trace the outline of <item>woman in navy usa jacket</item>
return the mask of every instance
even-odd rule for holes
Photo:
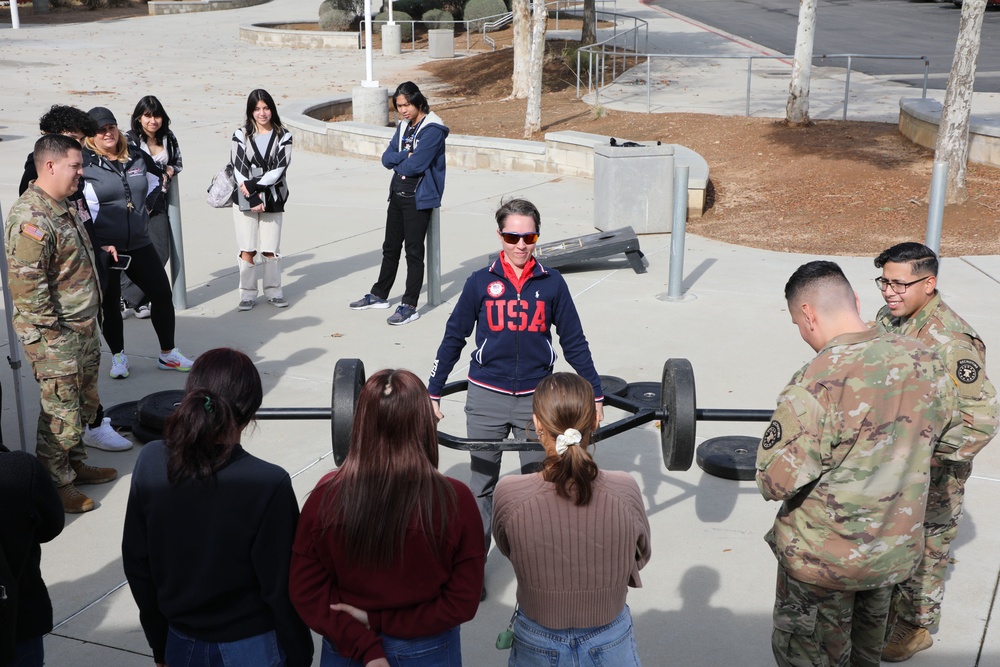
[[[603,391],[575,305],[564,279],[558,272],[540,265],[532,256],[540,227],[540,213],[528,200],[516,199],[503,204],[495,214],[503,252],[492,264],[471,274],[450,317],[427,386],[438,418],[444,418],[440,410],[441,391],[470,334],[475,330],[475,345],[469,370],[466,412],[468,438],[501,441],[513,431],[515,438],[526,439],[528,426],[532,421],[532,395],[539,381],[551,373],[558,356],[552,344],[552,327],[556,328],[567,363],[593,386],[599,420],[603,420]],[[500,472],[501,452],[472,452],[470,487],[477,498],[485,531],[484,538],[488,552],[491,538],[492,496]],[[521,473],[537,472],[545,456],[543,452],[521,452]]]

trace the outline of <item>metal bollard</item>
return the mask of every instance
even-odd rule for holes
[[[943,217],[949,169],[948,161],[935,161],[933,165],[925,240],[925,245],[933,250],[936,254],[940,254],[940,246],[943,224]]]
[[[427,301],[429,306],[438,306],[441,302],[441,256],[440,241],[441,237],[440,224],[440,209],[436,208],[432,210],[426,238],[427,256]]]
[[[170,264],[173,304],[175,310],[183,310],[187,308],[185,267],[184,261],[182,227],[179,188],[179,177],[175,176],[167,193],[167,212],[171,236],[171,255]]]
[[[688,200],[689,166],[684,166],[675,166],[674,177],[673,214],[670,251],[670,262],[667,300],[682,300],[683,280],[683,268]]]

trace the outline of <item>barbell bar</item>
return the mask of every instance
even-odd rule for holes
[[[592,435],[595,442],[605,440],[652,421],[659,421],[661,452],[666,468],[672,471],[690,470],[694,457],[697,421],[766,422],[771,420],[772,410],[754,410],[697,408],[695,380],[692,365],[687,359],[676,358],[665,361],[659,390],[646,400],[638,400],[629,396],[606,392],[605,405],[624,411],[627,415],[615,421],[600,426]],[[360,359],[343,358],[336,362],[333,377],[330,408],[310,407],[286,407],[260,408],[256,414],[257,420],[330,420],[333,456],[338,467],[343,463],[349,450],[355,407],[366,379],[364,364]],[[541,451],[540,442],[525,440],[483,440],[460,438],[438,430],[439,445],[462,451]],[[442,391],[442,397],[466,391],[469,381],[462,380],[447,384]]]

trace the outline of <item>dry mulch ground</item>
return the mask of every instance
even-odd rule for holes
[[[689,221],[688,231],[718,240],[767,249],[825,255],[868,255],[903,240],[924,240],[933,152],[908,142],[892,124],[845,121],[822,121],[808,127],[789,127],[781,120],[689,114],[640,114],[594,109],[575,98],[574,52],[565,44],[553,44],[543,77],[542,131],[530,138],[541,141],[545,132],[574,130],[638,141],[677,143],[697,151],[708,161],[714,192],[710,193],[709,208],[701,219]],[[513,62],[512,50],[425,64],[423,68],[443,84],[431,94],[434,109],[456,134],[523,138],[525,100],[508,100]],[[946,208],[942,255],[1000,254],[1000,169],[970,163],[968,170],[968,202]]]

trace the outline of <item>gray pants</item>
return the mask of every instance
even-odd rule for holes
[[[169,220],[166,212],[154,213],[148,221],[148,234],[152,242],[153,247],[160,259],[164,268],[171,257],[171,247],[172,241]],[[148,299],[142,290],[129,279],[125,272],[121,270],[121,293],[130,306],[134,307],[148,303]]]
[[[514,438],[537,440],[532,421],[532,395],[517,397],[490,391],[470,383],[467,392],[467,401],[465,409],[467,421],[467,437],[471,439],[494,440],[504,440],[513,432]],[[491,528],[493,509],[493,493],[500,475],[502,452],[471,453],[471,472],[470,487],[477,500],[484,528],[485,549],[488,553],[491,545]],[[539,471],[545,458],[545,452],[520,451],[521,475]]]

